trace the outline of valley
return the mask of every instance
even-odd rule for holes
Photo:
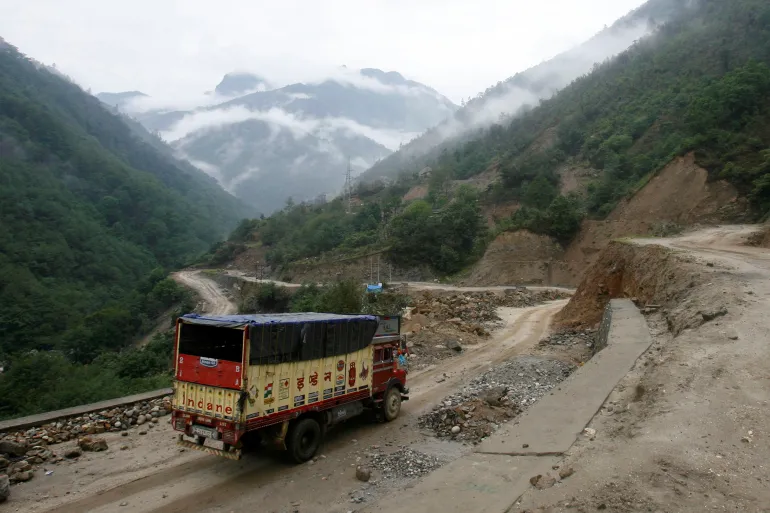
[[[0,39],[0,502],[3,508],[34,512],[270,511],[291,513],[394,511],[519,513],[711,511],[767,512],[770,505],[770,6],[763,0],[649,0],[539,64],[511,67],[540,38],[514,30],[522,14],[503,16],[493,24],[483,9],[464,13],[413,8],[445,27],[455,27],[452,38],[426,21],[419,26],[431,41],[406,50],[390,43],[356,40],[357,57],[336,68],[327,65],[351,44],[326,31],[321,12],[309,8],[285,32],[328,64],[288,58],[291,45],[268,44],[256,30],[242,46],[202,35],[154,48],[142,64],[74,65],[77,80]],[[395,361],[408,367],[409,399],[391,423],[366,414],[349,419],[336,398],[328,401],[345,420],[332,428],[312,460],[296,465],[264,445],[235,462],[176,445],[169,386],[190,382],[222,392],[222,364],[237,369],[229,407],[258,427],[288,413],[254,409],[246,418],[245,399],[272,404],[272,379],[247,389],[247,367],[257,367],[241,335],[235,358],[178,351],[173,327],[184,313],[208,316],[323,312],[400,317],[401,345],[364,354],[390,373],[390,359],[399,346],[409,353]],[[478,31],[471,64],[447,53],[456,36],[473,33],[472,22],[486,18],[485,31],[520,39],[485,49]],[[290,332],[296,345],[263,357],[287,366],[322,348],[339,332],[324,326],[323,339]],[[510,77],[467,99],[439,92],[472,77],[475,64]],[[200,418],[215,444],[236,457],[240,427]],[[304,406],[305,374],[298,375],[293,413],[314,421],[318,404]],[[181,357],[198,373],[220,368],[202,381],[182,379]],[[536,32],[566,30],[557,8]],[[375,409],[387,397],[347,390]],[[20,23],[41,16],[19,4],[13,14]],[[318,29],[299,34],[300,23],[312,10]],[[406,26],[415,22],[403,6],[392,6]],[[172,31],[178,12],[157,13]],[[81,77],[100,77],[94,96]],[[262,61],[244,58],[243,48],[262,53]],[[298,420],[283,425],[295,438]]]

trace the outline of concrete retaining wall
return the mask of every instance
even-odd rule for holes
[[[86,414],[134,404],[163,397],[172,393],[173,389],[167,388],[149,392],[128,396],[70,408],[4,421],[0,421],[0,432],[16,431],[33,427],[40,426],[52,422],[73,417],[77,417]]]
[[[593,349],[595,354],[596,353],[607,347],[612,321],[612,314],[613,310],[612,301],[609,301],[605,308],[600,326],[597,335],[597,339]]]

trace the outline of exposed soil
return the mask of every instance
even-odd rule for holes
[[[701,512],[705,511],[766,512],[770,506],[770,447],[765,440],[770,419],[768,378],[770,337],[767,314],[770,309],[770,254],[765,250],[744,245],[755,227],[716,227],[671,239],[643,239],[608,249],[591,271],[568,309],[573,320],[592,315],[594,302],[581,293],[590,290],[589,283],[601,279],[611,290],[661,305],[659,309],[648,309],[647,321],[655,342],[616,388],[590,425],[596,435],[580,438],[570,450],[560,468],[573,468],[575,473],[547,490],[530,489],[510,511],[547,512],[598,511],[626,512],[649,511]],[[616,278],[601,275],[615,269]]]
[[[201,271],[180,271],[172,275],[173,279],[186,286],[196,291],[203,303],[202,310],[213,315],[225,315],[237,313],[237,306],[226,296],[215,282],[205,277],[201,276]]]
[[[573,192],[580,193],[584,191],[590,181],[596,179],[599,175],[598,171],[589,167],[571,162],[568,162],[557,170],[560,180],[560,194],[565,195]]]
[[[428,194],[428,185],[415,185],[403,196],[402,200],[406,202],[412,201],[425,198]]]
[[[569,284],[575,282],[575,277],[568,274],[568,265],[563,261],[564,249],[550,237],[534,234],[524,229],[514,232],[504,232],[491,242],[484,255],[472,268],[468,277],[461,281],[462,285],[473,286],[510,285],[525,285],[530,284],[547,285]]]
[[[412,368],[409,379],[411,401],[405,402],[399,420],[388,424],[373,424],[364,416],[332,430],[320,456],[314,462],[299,466],[287,465],[282,454],[249,455],[238,463],[177,448],[173,432],[165,419],[142,436],[130,431],[126,438],[119,433],[104,433],[108,448],[104,452],[84,454],[75,461],[66,460],[56,466],[52,474],[36,476],[31,482],[15,485],[7,507],[9,511],[108,512],[117,510],[129,512],[234,511],[248,510],[258,503],[263,511],[347,512],[357,503],[374,501],[390,493],[394,487],[403,487],[436,465],[459,457],[466,449],[454,442],[442,443],[416,429],[419,415],[484,371],[531,349],[546,335],[552,317],[567,302],[563,300],[527,308],[499,307],[497,326],[489,336],[481,338],[477,344],[465,346],[457,356],[417,371]],[[227,296],[201,272],[179,273],[205,294],[209,304],[220,310],[226,309]],[[372,460],[372,480],[364,485],[356,479],[356,467]],[[452,297],[460,291],[430,292]],[[530,296],[546,297],[547,293],[535,290]],[[71,442],[65,442],[56,449],[66,451]],[[377,458],[371,458],[374,445]]]
[[[564,259],[569,262],[571,275],[582,276],[610,241],[623,237],[651,235],[661,225],[688,227],[698,224],[704,225],[745,220],[748,206],[745,200],[740,198],[736,189],[724,180],[709,182],[707,171],[697,165],[693,153],[673,161],[650,180],[648,184],[630,198],[621,202],[605,221],[584,221],[578,236],[567,248]]]

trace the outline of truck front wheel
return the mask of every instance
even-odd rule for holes
[[[320,424],[314,419],[308,417],[297,422],[290,431],[287,442],[287,447],[290,457],[297,463],[303,463],[311,459],[317,451],[320,445],[322,434]]]
[[[396,419],[400,413],[401,403],[401,391],[395,386],[387,390],[383,403],[383,413],[386,421],[390,422]]]

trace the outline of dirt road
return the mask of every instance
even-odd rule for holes
[[[182,284],[195,290],[204,302],[203,311],[212,315],[225,315],[237,313],[237,308],[235,304],[226,297],[218,285],[212,280],[202,275],[200,270],[196,271],[180,271],[172,274],[173,279]]]
[[[502,291],[514,288],[513,286],[464,287],[438,283],[424,282],[405,282],[408,288],[414,290],[434,290],[464,292]],[[273,283],[280,286],[288,288],[300,288],[300,284],[268,279],[258,279],[254,277],[248,276],[243,271],[229,270],[225,272],[227,275],[237,277],[243,280],[258,283]],[[568,292],[574,292],[574,289],[558,287],[526,286],[528,290],[558,290]]]
[[[547,332],[552,318],[566,300],[524,309],[505,308],[499,311],[505,325],[484,343],[466,347],[462,354],[410,375],[411,400],[405,403],[398,421],[387,424],[372,424],[363,419],[357,419],[331,432],[320,459],[315,463],[298,466],[288,465],[277,455],[251,455],[236,463],[191,451],[181,451],[175,446],[173,433],[166,420],[140,437],[134,430],[128,437],[106,434],[110,448],[107,453],[87,453],[79,459],[57,466],[53,475],[39,477],[14,489],[14,503],[20,511],[93,512],[135,512],[246,511],[258,504],[260,511],[345,512],[355,508],[347,494],[360,489],[361,483],[355,479],[355,464],[374,444],[391,451],[402,445],[447,459],[457,458],[470,448],[459,444],[439,442],[417,429],[417,417],[445,396],[492,365],[532,348]],[[390,487],[386,484],[370,488],[368,502],[390,491]],[[192,282],[199,285],[202,279]]]
[[[633,242],[639,245],[660,245],[676,250],[666,269],[677,267],[691,279],[690,291],[685,300],[666,304],[665,279],[658,294],[667,311],[647,317],[655,343],[617,387],[589,427],[596,430],[595,438],[578,440],[561,466],[574,468],[575,474],[550,490],[529,490],[510,511],[532,513],[605,510],[616,512],[649,511],[701,512],[705,511],[770,512],[770,445],[768,441],[770,421],[770,316],[770,250],[745,246],[746,239],[757,227],[721,226],[666,239],[641,239]],[[695,328],[685,329],[674,339],[667,326],[684,321]]]

